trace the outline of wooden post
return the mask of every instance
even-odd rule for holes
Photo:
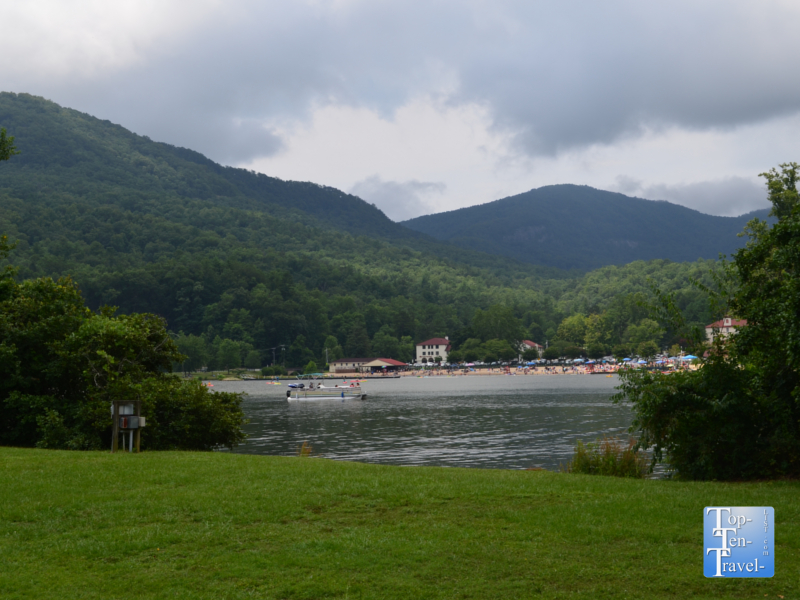
[[[136,452],[139,453],[140,451],[140,444],[141,424],[136,430],[135,435],[135,444]],[[136,407],[136,416],[140,418],[141,416],[141,401],[137,400],[135,403]]]
[[[112,401],[113,411],[112,438],[111,448],[111,452],[114,453],[118,450],[119,439],[119,405],[117,401]]]

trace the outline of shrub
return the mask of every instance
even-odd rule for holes
[[[573,458],[564,468],[565,472],[622,477],[643,478],[648,470],[645,454],[636,448],[636,442],[632,439],[625,445],[617,438],[604,437],[596,442],[584,445],[581,441],[578,441]]]
[[[160,378],[148,381],[141,389],[142,413],[147,419],[147,426],[142,429],[142,448],[150,450],[210,450],[220,447],[232,448],[246,438],[241,426],[246,423],[241,406],[241,394],[226,392],[212,392],[198,381],[180,381],[172,379]]]

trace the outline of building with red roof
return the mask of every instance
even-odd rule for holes
[[[443,338],[433,338],[416,344],[416,362],[421,363],[434,362],[447,362],[448,355],[451,350],[451,345],[447,336]],[[435,359],[439,357],[439,361]]]
[[[394,371],[406,367],[406,363],[394,359],[386,358],[343,358],[329,362],[329,373],[336,373],[372,372],[376,370]]]
[[[726,338],[735,333],[739,327],[743,327],[747,325],[747,320],[734,319],[730,317],[724,317],[724,318],[705,327],[707,341],[710,343],[714,342],[715,334]]]
[[[535,349],[540,357],[541,357],[544,349],[541,345],[530,340],[523,340],[520,346],[519,350],[520,356],[520,361],[522,358],[522,354],[527,351],[531,349]]]

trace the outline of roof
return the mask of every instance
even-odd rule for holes
[[[406,366],[406,363],[394,359],[388,358],[378,358],[380,359],[376,359],[376,360],[384,362],[394,366]]]
[[[715,322],[705,327],[706,329],[728,327],[741,327],[747,325],[747,320],[742,320],[730,318],[730,325],[724,325],[724,319]]]
[[[543,347],[539,344],[529,340],[523,340],[523,342],[522,343],[530,347],[538,348],[542,348]]]
[[[450,346],[450,341],[445,338],[433,338],[416,344],[416,346],[427,345],[439,345]]]
[[[340,363],[366,363],[375,360],[372,358],[343,358],[337,359],[329,362],[329,364]]]
[[[392,359],[381,358],[377,358],[367,363],[363,366],[372,367],[395,366],[406,366],[406,363]]]

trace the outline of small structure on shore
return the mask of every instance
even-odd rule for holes
[[[126,448],[126,436],[127,438],[127,448],[128,452],[132,452],[135,444],[136,452],[140,452],[140,446],[141,428],[145,426],[145,417],[141,416],[141,402],[138,400],[116,400],[112,402],[111,410],[112,416],[112,434],[111,453],[118,452],[120,445],[120,437],[123,452]]]

